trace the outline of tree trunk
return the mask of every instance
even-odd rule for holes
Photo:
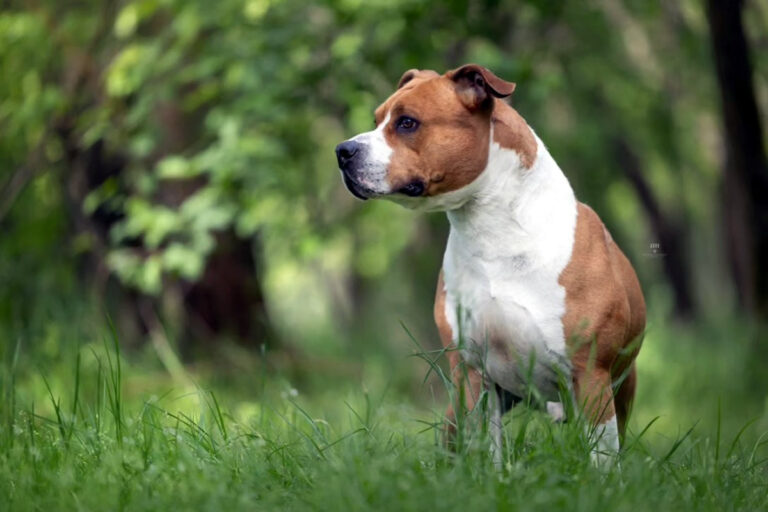
[[[212,342],[222,335],[236,340],[246,346],[258,348],[264,345],[274,350],[280,345],[271,327],[261,281],[258,277],[258,264],[251,249],[251,241],[238,238],[233,232],[218,233],[216,248],[207,260],[205,269],[201,277],[193,283],[186,283],[182,286],[184,311],[183,326],[183,342],[195,345],[182,347],[187,351],[210,348]]]
[[[707,0],[707,16],[710,29],[714,60],[721,98],[726,152],[722,189],[723,224],[727,255],[740,304],[746,311],[768,318],[768,170],[763,142],[763,133],[752,80],[752,68],[741,16],[743,4],[742,0]]]
[[[690,276],[687,263],[685,230],[671,218],[664,214],[649,184],[644,177],[639,159],[624,139],[616,137],[612,141],[616,158],[620,167],[635,190],[640,203],[647,214],[650,226],[656,237],[663,255],[661,261],[663,270],[673,291],[675,316],[681,319],[688,319],[692,317],[695,309]]]

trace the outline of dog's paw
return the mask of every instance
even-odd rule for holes
[[[546,402],[546,409],[548,414],[553,421],[557,423],[562,423],[566,421],[566,417],[564,407],[561,402]]]

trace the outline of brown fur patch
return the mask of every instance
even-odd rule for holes
[[[445,314],[445,295],[446,295],[442,270],[441,269],[438,279],[435,297],[433,313],[435,323],[438,329],[439,335],[443,346],[447,348],[451,346],[452,342],[452,331]],[[452,359],[451,353],[448,354],[449,360]]]
[[[528,125],[515,109],[503,101],[497,99],[495,102],[494,111],[492,116],[493,128],[493,140],[502,147],[516,151],[520,156],[522,164],[526,168],[530,168],[533,164],[535,160],[537,152],[537,144],[533,133]]]
[[[614,398],[617,420],[617,424],[622,443],[625,435],[628,420],[633,404],[636,386],[636,367],[634,361],[630,367],[625,379],[615,394]]]
[[[610,237],[605,235],[607,231],[595,211],[579,202],[572,258],[558,280],[566,292],[566,311],[563,317],[563,327],[573,366],[573,378],[578,401],[595,402],[605,410],[593,410],[601,422],[613,417],[614,403],[606,404],[603,395],[610,392],[611,381],[621,378],[634,361],[645,325],[645,304],[640,286],[632,266]],[[619,396],[623,400],[633,399],[628,392]],[[628,410],[624,403],[617,405],[616,409]]]

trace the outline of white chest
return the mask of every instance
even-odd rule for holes
[[[472,257],[469,251],[463,250],[450,243],[444,261],[444,279],[446,291],[446,315],[454,335],[454,343],[461,349],[463,358],[477,368],[483,368],[491,379],[502,387],[519,395],[524,395],[527,383],[534,384],[543,394],[556,393],[558,372],[569,375],[561,317],[565,311],[565,292],[546,270],[526,268],[529,263],[525,254],[509,260],[489,261]]]
[[[576,203],[568,182],[546,153],[522,180],[505,175],[486,177],[495,184],[489,193],[457,210],[449,212],[451,230],[444,258],[443,267],[446,296],[446,315],[456,344],[468,363],[484,370],[492,381],[511,392],[523,397],[530,383],[549,400],[557,397],[559,376],[570,378],[570,364],[567,356],[562,321],[565,310],[565,291],[558,281],[561,273],[570,260],[576,220]]]

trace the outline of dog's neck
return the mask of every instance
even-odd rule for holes
[[[524,167],[519,154],[515,150],[502,148],[494,139],[491,133],[487,166],[474,183],[472,196],[460,207],[446,212],[451,226],[451,237],[477,257],[494,259],[534,252],[537,258],[562,260],[565,252],[569,258],[575,228],[576,212],[576,201],[569,182],[541,141],[536,136],[537,148],[536,157],[530,168]]]

